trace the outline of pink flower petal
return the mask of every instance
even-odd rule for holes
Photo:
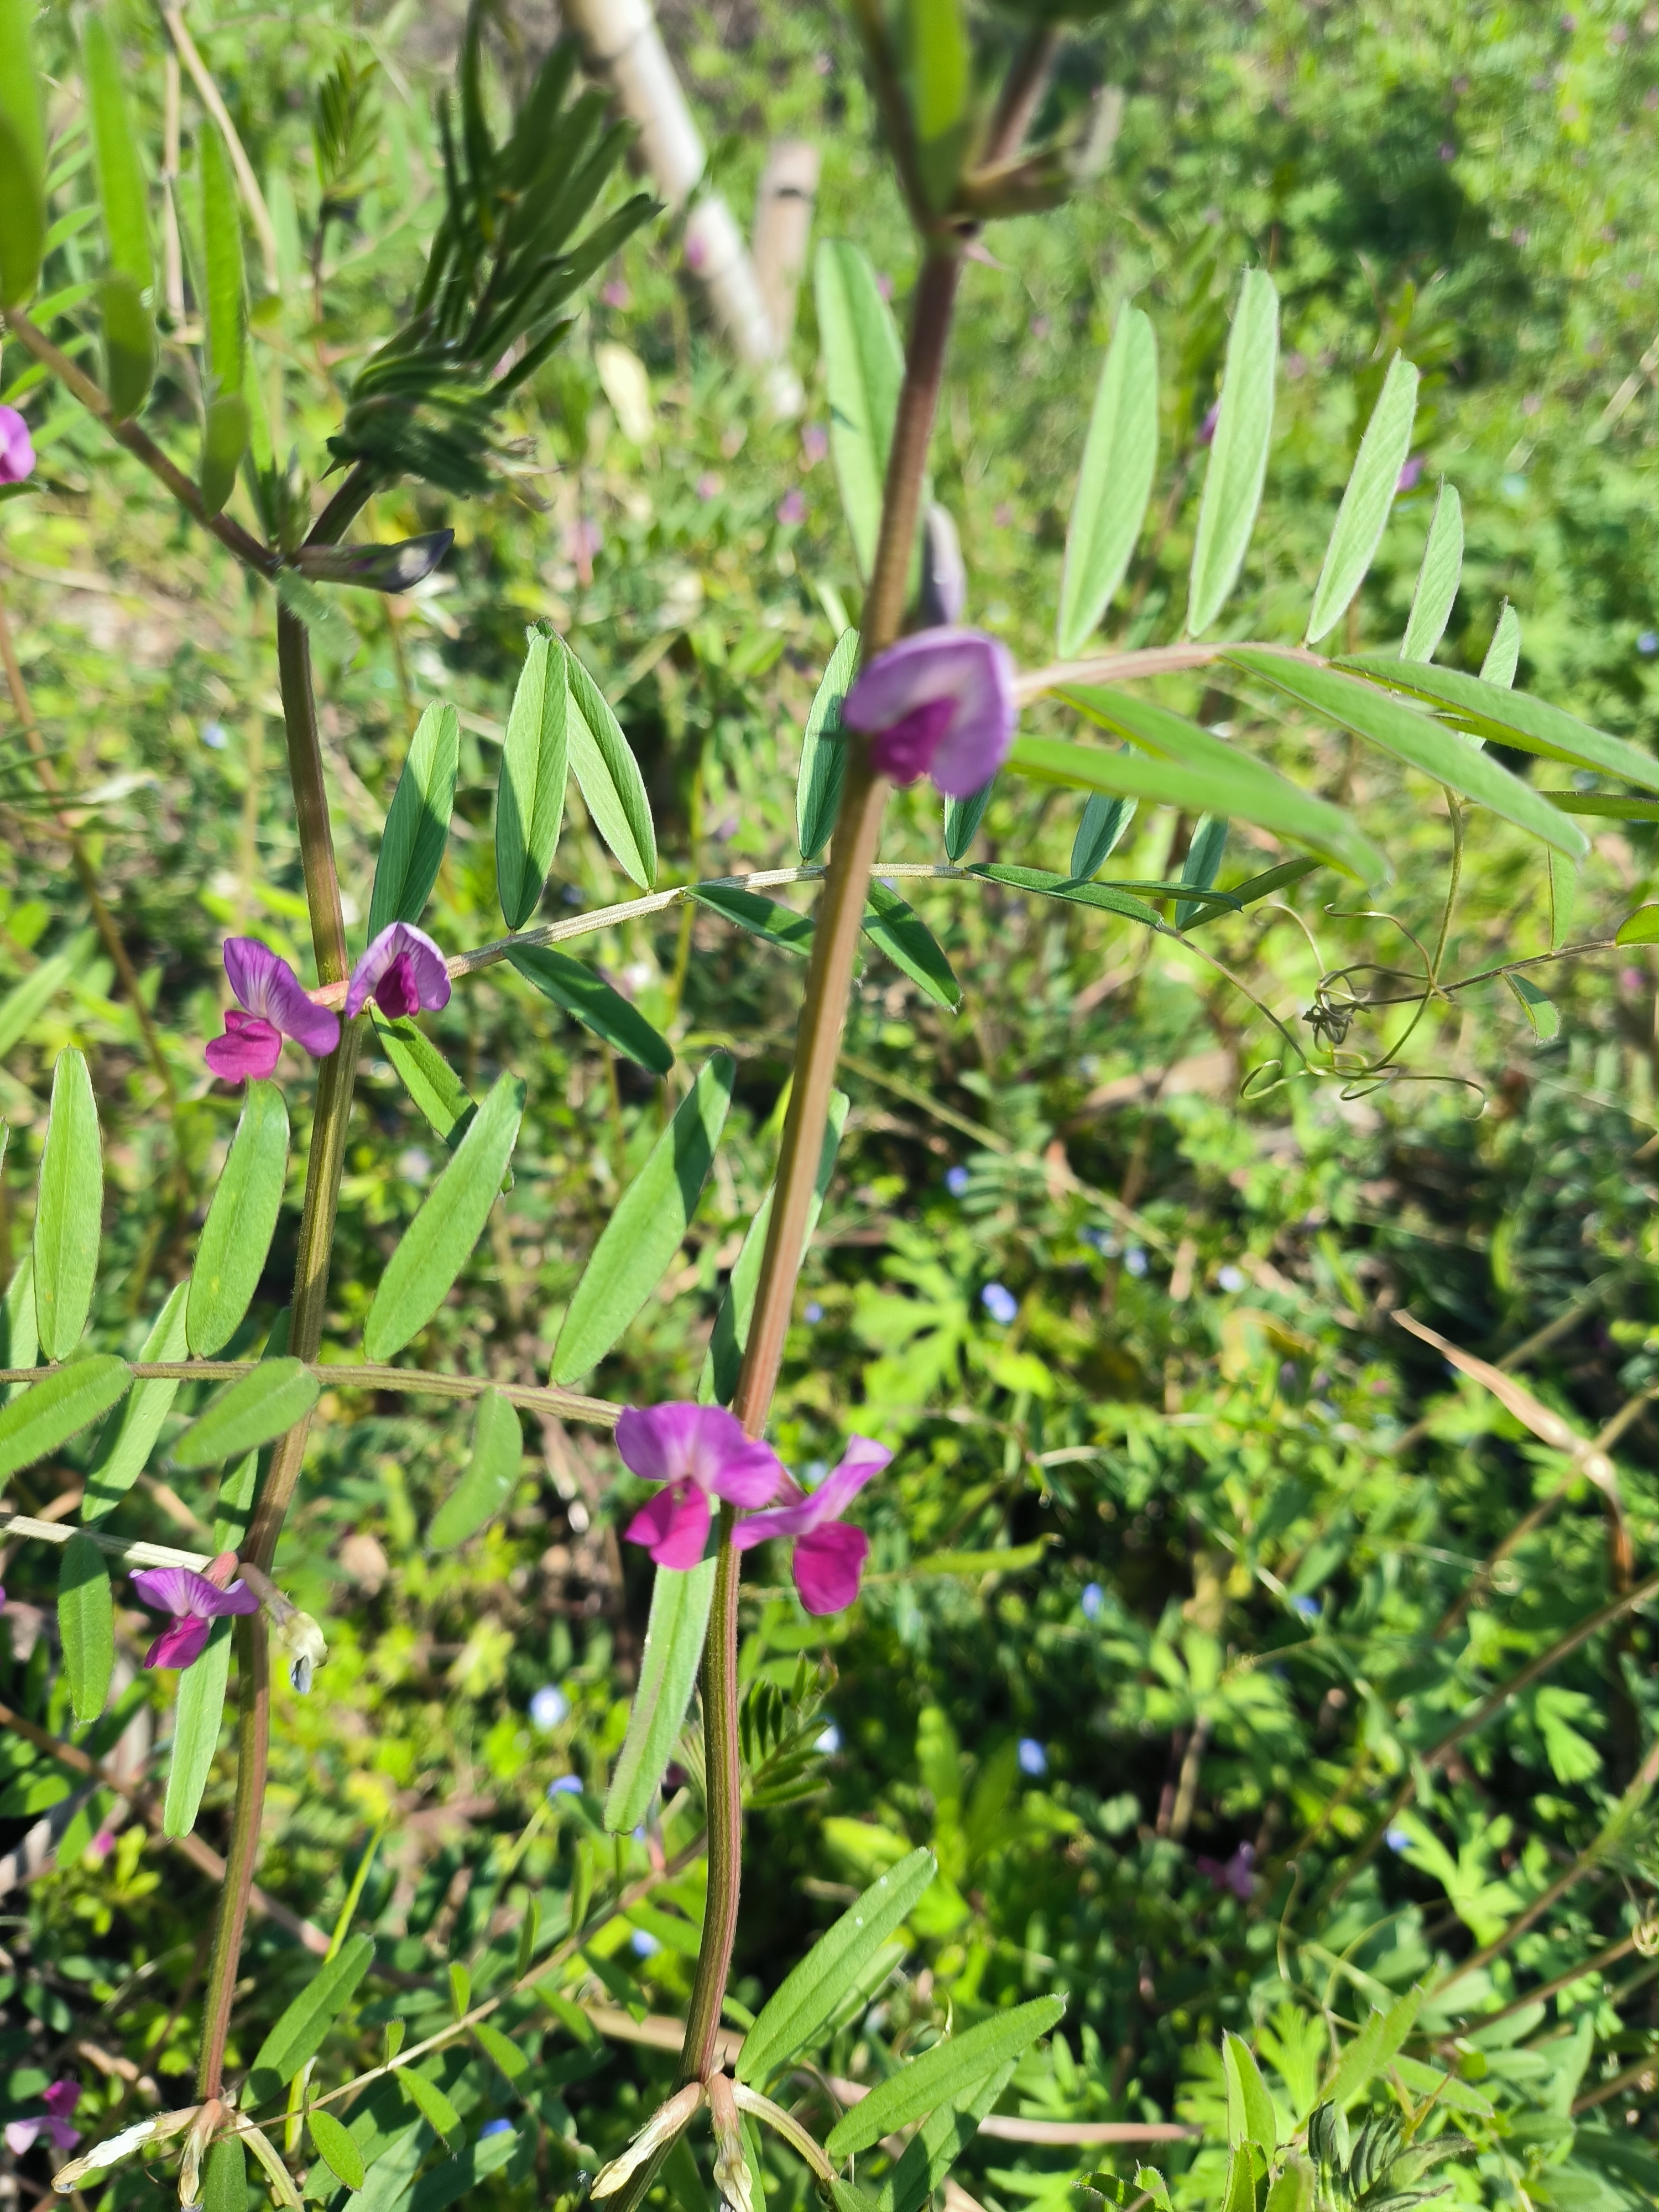
[[[419,1011],[439,1009],[447,1004],[452,991],[445,957],[431,937],[409,923],[398,921],[378,933],[354,969],[345,1003],[346,1018],[356,1018],[371,995],[388,1017],[394,1019]]]
[[[283,1042],[280,1031],[271,1023],[233,1006],[225,1012],[225,1034],[206,1045],[204,1056],[211,1073],[231,1082],[270,1076],[277,1066]]]
[[[305,991],[291,967],[270,948],[254,938],[227,939],[223,950],[226,971],[235,995],[249,1012],[272,1024],[314,1057],[325,1057],[337,1047],[339,1036],[338,1018],[330,1010],[318,1006]]]
[[[82,2131],[64,2120],[49,2118],[46,2123],[46,2130],[57,2148],[63,2150],[71,2149],[82,2138]]]
[[[258,1599],[240,1579],[223,1589],[191,1568],[176,1567],[135,1570],[130,1577],[142,1600],[154,1609],[167,1611],[179,1616],[210,1620],[228,1614],[246,1614],[258,1611]]]
[[[64,2077],[50,2084],[42,2094],[42,2100],[50,2114],[59,2119],[66,2119],[76,2109],[82,2094],[80,2082],[73,2077]]]
[[[28,477],[35,465],[35,456],[27,421],[17,410],[9,405],[0,405],[0,483],[21,483]]]
[[[6,2124],[3,2132],[5,2144],[16,2155],[21,2156],[27,2153],[46,2128],[48,2123],[45,2118],[37,2116],[11,2121]]]
[[[1008,754],[1018,716],[1012,659],[999,641],[969,629],[934,628],[902,640],[864,669],[843,703],[844,723],[881,741],[872,751],[895,756],[892,773],[898,774],[932,737],[934,750],[924,765],[938,787],[949,796],[965,797],[987,782]],[[920,708],[949,701],[951,712],[912,721]]]
[[[738,1506],[764,1504],[775,1495],[783,1477],[782,1467],[769,1446],[747,1437],[737,1419],[724,1408],[673,1401],[654,1407],[626,1409],[618,1421],[615,1440],[624,1463],[644,1480],[665,1483],[688,1481]]]
[[[833,1522],[802,1537],[796,1545],[793,1562],[793,1578],[803,1605],[808,1612],[818,1616],[840,1612],[854,1602],[858,1595],[862,1569],[870,1548],[868,1535],[860,1528]]]
[[[171,1622],[153,1643],[143,1662],[147,1668],[187,1668],[200,1656],[211,1632],[211,1622],[203,1618],[183,1618]]]
[[[693,1482],[683,1482],[664,1489],[636,1514],[624,1532],[625,1540],[644,1546],[657,1565],[683,1571],[700,1563],[706,1547],[710,1516],[708,1495]]]
[[[733,1539],[737,1549],[744,1551],[769,1538],[802,1536],[840,1518],[861,1486],[890,1463],[892,1453],[866,1437],[852,1437],[840,1464],[816,1490],[807,1494],[792,1484],[793,1500],[767,1511],[750,1514],[739,1522]]]

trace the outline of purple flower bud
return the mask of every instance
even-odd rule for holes
[[[1009,753],[1018,716],[1012,659],[1000,641],[975,630],[938,627],[905,638],[863,669],[843,704],[842,719],[847,726],[870,735],[872,765],[896,782],[909,783],[926,773],[944,794],[964,799],[988,782]]]
[[[0,485],[23,482],[33,472],[35,456],[27,423],[20,411],[9,405],[0,404]]]

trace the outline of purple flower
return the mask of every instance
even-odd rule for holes
[[[45,2114],[12,2120],[5,2126],[4,2139],[9,2148],[18,2156],[28,2150],[44,2132],[58,2149],[70,2150],[81,2138],[81,2130],[70,2124],[69,2116],[76,2109],[81,2093],[77,2081],[67,2076],[49,2085],[41,2096],[46,2109]]]
[[[258,1611],[258,1601],[240,1578],[222,1589],[205,1576],[185,1567],[137,1570],[130,1578],[143,1601],[154,1610],[168,1612],[177,1617],[154,1642],[143,1663],[148,1668],[166,1667],[185,1668],[194,1662],[206,1645],[213,1620],[229,1614],[250,1614]]]
[[[368,946],[353,972],[345,1001],[346,1018],[356,1018],[371,996],[388,1018],[396,1018],[421,1011],[440,1009],[447,1004],[452,992],[445,957],[432,939],[415,926],[400,921],[382,930]]]
[[[619,310],[625,310],[632,305],[631,290],[626,282],[619,278],[611,280],[601,289],[600,296],[605,305]]]
[[[801,445],[804,464],[808,469],[816,465],[826,457],[829,450],[829,437],[824,427],[817,423],[808,423],[801,432]]]
[[[207,1045],[205,1057],[212,1073],[229,1081],[270,1076],[276,1068],[284,1036],[294,1040],[313,1057],[321,1058],[336,1050],[340,1035],[337,1016],[313,1001],[288,963],[258,939],[234,937],[224,941],[223,956],[227,975],[240,1006],[225,1012],[225,1035]]]
[[[1221,404],[1218,400],[1209,407],[1197,431],[1195,441],[1200,447],[1206,447],[1212,444],[1218,422]]]
[[[1242,1901],[1249,1902],[1257,1884],[1253,1871],[1255,1851],[1253,1844],[1243,1841],[1225,1863],[1204,1856],[1198,1856],[1195,1862],[1198,1870],[1206,1875],[1217,1887],[1228,1889]]]
[[[775,515],[778,523],[787,526],[799,525],[805,520],[806,511],[805,499],[799,488],[792,488],[776,506]]]
[[[703,1554],[709,1523],[711,1495],[744,1509],[766,1505],[787,1479],[781,1464],[768,1444],[748,1437],[736,1418],[722,1407],[678,1401],[644,1409],[628,1408],[618,1419],[615,1440],[623,1460],[634,1474],[663,1487],[635,1516],[624,1532],[625,1540],[644,1546],[657,1565],[683,1571],[698,1564]]]
[[[871,760],[878,771],[900,783],[910,783],[926,772],[946,797],[966,798],[989,781],[1011,749],[1017,717],[1012,658],[1000,641],[975,630],[937,627],[902,640],[864,668],[843,703],[842,718],[846,726],[872,735]]]
[[[17,483],[27,479],[35,466],[35,456],[27,424],[22,414],[10,405],[0,405],[0,484]]]
[[[772,1537],[796,1539],[792,1571],[801,1601],[809,1613],[820,1615],[841,1612],[855,1601],[870,1545],[865,1531],[845,1524],[842,1517],[860,1488],[890,1463],[891,1453],[866,1437],[853,1436],[839,1465],[810,1493],[784,1475],[787,1502],[771,1510],[747,1514],[737,1525],[732,1543],[741,1552]]]
[[[1413,455],[1406,461],[1400,472],[1396,484],[1396,492],[1402,494],[1413,489],[1422,477],[1425,464],[1422,455]]]

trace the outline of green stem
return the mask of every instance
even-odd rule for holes
[[[708,1850],[708,1890],[702,1937],[676,2084],[706,2078],[711,2069],[737,1927],[741,1875],[741,1773],[738,1736],[738,1556],[731,1540],[735,1513],[731,1504],[722,1505],[716,1582],[702,1673]]]

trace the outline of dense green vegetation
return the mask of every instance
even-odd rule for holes
[[[856,1892],[920,1843],[942,1875],[818,2053],[823,2076],[874,2080],[896,2057],[1029,1996],[1068,2001],[1000,2099],[1005,2118],[1192,2124],[1157,2150],[981,2135],[955,2185],[1003,2212],[1156,2156],[1181,2202],[1218,2203],[1226,2166],[1224,2031],[1244,2036],[1288,2119],[1304,2118],[1334,2049],[1417,1984],[1428,1992],[1393,2082],[1357,2083],[1356,2127],[1452,2069],[1452,2202],[1564,2209],[1653,2202],[1655,2052],[1650,1605],[1623,1607],[1656,1538],[1653,951],[1610,939],[1650,892],[1653,828],[1587,817],[1569,930],[1540,847],[1474,817],[1460,900],[1448,909],[1449,821],[1436,787],[1330,732],[1269,723],[1253,696],[1171,677],[1158,695],[1353,808],[1396,879],[1375,900],[1327,869],[1188,945],[993,884],[914,888],[963,987],[954,1014],[874,957],[855,995],[842,1079],[853,1103],[790,1340],[772,1433],[793,1467],[831,1458],[858,1428],[897,1448],[863,1499],[872,1569],[859,1607],[825,1626],[752,1554],[741,1665],[752,1687],[746,1893],[728,2022],[738,2028]],[[1104,168],[1060,211],[992,224],[969,266],[933,453],[935,495],[956,514],[970,615],[1031,667],[1053,654],[1053,611],[1089,400],[1120,302],[1147,308],[1162,359],[1161,459],[1150,526],[1106,635],[1128,647],[1179,635],[1205,425],[1238,272],[1275,273],[1285,356],[1263,514],[1228,627],[1298,637],[1340,491],[1394,348],[1425,374],[1416,455],[1342,644],[1391,647],[1443,474],[1463,498],[1467,550],[1442,663],[1474,672],[1507,599],[1521,620],[1519,685],[1644,744],[1653,726],[1653,11],[1133,7],[1068,38],[1045,119],[1084,127],[1100,86],[1126,96]],[[623,1740],[650,1580],[617,1532],[641,1497],[607,1438],[532,1414],[507,1510],[453,1549],[433,1547],[473,1432],[471,1409],[344,1387],[327,1393],[276,1579],[326,1626],[327,1666],[307,1698],[280,1680],[261,1885],[232,2026],[234,2073],[313,1965],[293,1915],[331,1930],[354,1882],[377,1965],[324,2051],[331,2081],[374,2063],[388,2023],[433,2033],[622,1885],[679,1864],[572,1960],[548,2007],[511,2001],[517,2081],[463,2045],[429,2068],[471,2147],[450,2160],[428,2126],[415,2212],[460,2194],[571,2204],[668,2087],[644,2016],[683,2014],[704,1901],[696,1746],[646,1832],[613,1843],[597,1824]],[[816,686],[858,586],[831,467],[810,287],[795,357],[810,380],[804,423],[772,422],[702,325],[672,228],[633,237],[566,344],[514,395],[503,484],[486,496],[403,485],[376,495],[368,538],[453,526],[455,550],[430,584],[394,599],[343,592],[316,637],[325,759],[354,950],[386,807],[421,709],[462,710],[461,773],[428,928],[447,950],[498,933],[493,809],[526,623],[544,617],[594,671],[646,775],[668,882],[796,861],[794,769]],[[205,1076],[227,931],[254,930],[302,969],[310,958],[275,687],[270,598],[9,340],[0,398],[27,409],[41,464],[25,496],[0,507],[0,586],[22,677],[73,825],[142,981],[153,1051],[94,930],[14,713],[0,769],[0,1278],[26,1251],[53,1066],[67,1044],[87,1053],[103,1123],[106,1206],[92,1342],[134,1358],[192,1245],[240,1102]],[[35,2113],[48,2082],[77,2075],[89,2134],[185,2102],[216,1893],[211,1868],[152,1834],[159,1799],[88,1790],[40,1734],[162,1771],[173,1676],[136,1673],[149,1631],[124,1599],[118,1618],[130,1688],[78,1729],[57,1645],[55,1558],[7,1539],[0,1846],[52,1843],[0,1895],[9,2110]],[[342,380],[394,327],[442,202],[433,99],[452,41],[402,7],[373,23],[229,11],[195,24],[276,222],[280,283],[254,309],[277,451],[320,481]],[[502,1383],[543,1381],[571,1291],[670,1094],[503,964],[427,1026],[482,1097],[503,1068],[526,1081],[512,1182],[422,1362]],[[596,961],[693,1070],[718,1044],[739,1058],[735,1103],[682,1260],[585,1388],[647,1404],[694,1393],[725,1278],[773,1170],[799,992],[799,964],[690,904],[609,931]],[[816,9],[669,19],[688,82],[744,209],[768,137],[821,144],[820,233],[866,247],[902,310],[913,245],[874,133],[855,40]],[[371,1048],[350,1128],[325,1358],[356,1358],[373,1285],[435,1173],[441,1145]],[[1374,1081],[1407,1015],[1361,1009],[1348,1036],[1356,1080],[1294,1060],[1449,915],[1446,974],[1566,942],[1530,1006],[1500,980],[1433,1004]],[[64,158],[47,289],[56,341],[91,368],[96,320],[77,290],[100,266],[70,26],[38,33]],[[1066,870],[1080,802],[1006,779],[973,857]],[[109,1525],[198,1550],[216,1486],[165,1449]],[[257,1357],[289,1295],[309,1086],[288,1086],[295,1159],[252,1312],[227,1356]],[[544,915],[611,903],[627,884],[574,805]],[[378,64],[356,143],[318,151],[318,86],[342,54]],[[166,331],[148,418],[168,450],[194,453],[193,355]],[[118,18],[139,125],[162,144],[161,33],[146,10]],[[1127,879],[1177,872],[1193,824],[1143,808],[1113,860]],[[13,1511],[64,1518],[79,1504],[85,1438],[7,1486]],[[925,783],[890,811],[884,857],[939,859],[939,800]],[[1509,1401],[1395,1319],[1405,1313],[1528,1393]],[[505,27],[496,51],[502,113],[539,34]],[[805,2171],[768,2141],[766,2187],[805,2202]],[[649,376],[649,418],[627,423],[626,349]],[[1271,864],[1238,826],[1223,888]],[[228,1755],[197,1837],[222,1850]],[[158,2187],[118,2168],[103,2205]],[[50,2172],[36,2149],[15,2162],[35,2195]]]

